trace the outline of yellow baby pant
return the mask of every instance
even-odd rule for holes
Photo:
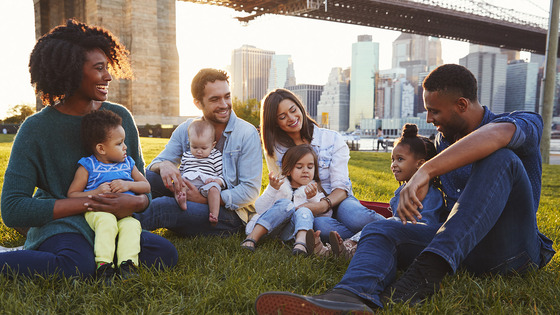
[[[111,213],[90,211],[85,213],[85,218],[89,225],[95,233],[94,248],[95,259],[96,263],[104,262],[109,263],[113,263],[116,248],[117,261],[118,265],[130,259],[138,267],[138,255],[140,251],[140,235],[142,230],[140,222],[132,217],[126,217],[119,220]]]

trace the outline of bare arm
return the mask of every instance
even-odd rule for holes
[[[408,219],[416,224],[416,218],[422,218],[417,208],[422,209],[422,202],[428,190],[430,179],[475,162],[484,158],[496,151],[507,146],[511,140],[516,128],[514,124],[510,123],[490,123],[474,131],[458,141],[421,166],[420,168],[412,177],[401,191],[399,205],[396,211],[404,224]]]
[[[140,173],[135,165],[131,173],[131,176],[134,181],[133,182],[124,180],[113,180],[109,185],[112,192],[117,193],[130,191],[137,194],[150,193],[150,185],[146,178]]]
[[[102,183],[97,189],[85,192],[83,190],[87,184],[88,172],[83,166],[79,166],[73,181],[70,186],[68,193],[69,198],[56,200],[53,211],[53,219],[56,219],[83,213],[87,211],[102,211],[109,212],[120,218],[128,216],[135,212],[140,211],[146,208],[148,204],[148,197],[145,195],[133,196],[125,194],[111,193],[110,183]],[[151,190],[149,184],[142,174],[134,167],[132,174],[133,179],[138,180],[138,184],[143,187],[139,193],[147,193]],[[137,182],[123,181],[130,184],[134,184]]]
[[[111,191],[108,183],[103,183],[94,190],[84,192],[85,187],[86,189],[88,178],[88,171],[81,164],[77,170],[75,174],[74,178],[69,188],[67,195],[69,198],[82,197],[87,197],[90,195],[97,194],[106,193]]]

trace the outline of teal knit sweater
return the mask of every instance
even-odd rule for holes
[[[53,220],[53,209],[56,200],[65,198],[78,166],[77,162],[81,157],[86,156],[80,137],[80,128],[82,117],[63,114],[48,105],[37,113],[27,118],[19,130],[14,140],[8,166],[5,175],[1,198],[1,213],[4,224],[13,227],[30,227],[25,245],[25,249],[35,249],[44,241],[51,236],[62,233],[80,233],[93,245],[94,234],[85,220],[83,215],[76,215]],[[106,102],[102,104],[101,109],[111,110],[121,116],[126,134],[127,154],[135,160],[138,169],[143,173],[145,168],[139,144],[138,132],[132,116],[128,110],[122,106]]]

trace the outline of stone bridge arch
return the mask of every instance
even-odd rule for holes
[[[133,114],[137,124],[176,124],[180,115],[179,96],[179,59],[176,45],[175,0],[34,0],[36,39],[40,37],[54,27],[64,23],[69,18],[75,18],[84,23],[105,27],[118,37],[131,53],[130,58],[135,76],[133,80],[113,80],[110,85],[110,101],[119,103],[127,107]]]

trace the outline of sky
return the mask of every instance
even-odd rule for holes
[[[181,115],[196,115],[201,114],[193,104],[190,92],[190,82],[199,69],[207,67],[226,69],[231,64],[231,51],[246,44],[292,56],[297,84],[325,84],[332,67],[350,68],[352,43],[356,42],[358,35],[371,34],[374,42],[380,43],[380,70],[391,68],[392,42],[399,36],[400,32],[368,27],[294,17],[267,15],[261,16],[244,25],[234,18],[243,15],[229,8],[176,1],[177,48],[179,53],[180,81],[180,95]],[[0,0],[0,37],[4,44],[0,54],[0,118],[4,118],[9,107],[19,104],[35,105],[35,98],[28,71],[29,55],[35,43],[34,17],[33,0]],[[550,4],[549,0],[485,0],[489,3],[547,17]],[[456,63],[468,53],[468,43],[442,39],[442,58],[445,63]],[[521,56],[526,58],[528,54]]]

